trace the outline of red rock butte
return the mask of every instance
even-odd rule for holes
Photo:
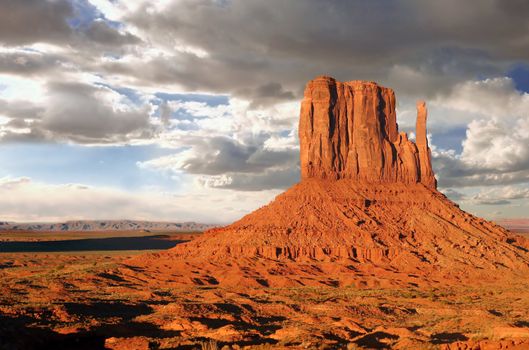
[[[396,103],[394,90],[377,85],[375,82],[355,81],[341,83],[332,78],[323,76],[315,79],[307,84],[301,108],[299,128],[301,172],[302,178],[340,179],[345,178],[366,182],[377,183],[399,182],[406,183],[421,183],[430,188],[436,188],[436,181],[432,170],[426,130],[427,110],[424,102],[417,102],[416,144],[409,140],[406,133],[398,131],[395,107]]]
[[[405,133],[399,133],[396,119],[394,91],[372,82],[356,81],[341,83],[330,77],[318,77],[307,84],[302,105],[299,125],[301,181],[275,198],[272,202],[225,227],[208,230],[201,237],[165,252],[136,258],[128,262],[157,274],[169,274],[174,284],[208,284],[262,286],[316,285],[396,286],[459,282],[484,283],[529,272],[529,253],[527,240],[485,220],[466,213],[437,190],[427,138],[426,125],[427,113],[424,101],[417,104],[416,143],[410,141]]]

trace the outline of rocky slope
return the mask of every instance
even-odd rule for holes
[[[393,91],[371,82],[356,81],[341,83],[329,77],[320,77],[307,84],[302,104],[299,128],[302,180],[266,206],[225,227],[212,229],[194,241],[177,246],[168,252],[135,260],[131,263],[167,271],[178,270],[176,276],[184,283],[240,284],[273,286],[294,285],[394,285],[444,283],[473,280],[482,283],[529,271],[528,241],[494,224],[466,213],[437,190],[426,135],[426,108],[424,102],[417,103],[417,143],[408,139],[406,133],[399,133],[395,113],[395,99]],[[194,271],[191,275],[180,271]]]

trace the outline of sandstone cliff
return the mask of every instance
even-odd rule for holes
[[[417,104],[417,143],[410,141],[405,133],[399,133],[396,118],[394,91],[372,82],[359,81],[339,82],[332,78],[323,76],[310,81],[306,87],[301,108],[299,128],[301,171],[303,178],[339,179],[344,178],[373,183],[383,183],[392,182],[415,183],[419,182],[431,188],[436,188],[436,181],[431,167],[430,152],[426,135],[426,109],[424,101]]]

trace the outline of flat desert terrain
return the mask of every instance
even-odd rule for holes
[[[474,287],[470,285],[430,288],[382,288],[375,286],[323,287],[222,287],[211,285],[190,284],[186,287],[177,287],[171,284],[171,275],[162,271],[141,270],[127,264],[127,260],[195,238],[197,233],[96,232],[91,233],[3,233],[0,237],[0,349],[270,349],[274,348],[339,349],[388,348],[411,349],[463,349],[497,347],[524,349],[528,347],[529,329],[529,286],[527,281],[515,281],[511,284]]]

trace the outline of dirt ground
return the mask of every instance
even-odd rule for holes
[[[101,251],[94,250],[71,252],[0,252],[0,349],[242,349],[292,348],[321,349],[393,348],[402,349],[491,349],[498,348],[529,349],[529,279],[514,281],[510,284],[475,287],[467,285],[422,289],[411,286],[407,288],[311,287],[271,288],[264,287],[244,288],[191,285],[187,287],[164,287],[164,281],[156,280],[157,276],[128,265],[127,260],[139,254],[146,254],[146,250],[127,250]],[[159,239],[172,240],[174,244],[190,238],[170,235]]]

